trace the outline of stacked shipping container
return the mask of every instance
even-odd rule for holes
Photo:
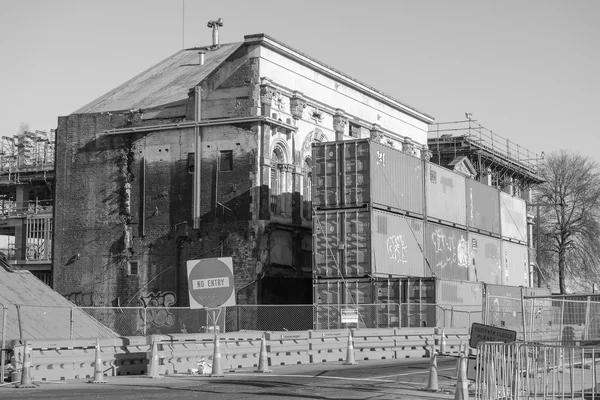
[[[313,205],[315,212],[313,219],[313,272],[315,276],[315,303],[330,308],[346,304],[350,305],[383,304],[365,313],[380,326],[421,326],[447,320],[446,310],[434,303],[466,306],[464,293],[474,293],[466,301],[481,305],[482,284],[528,286],[528,254],[526,244],[527,227],[524,202],[483,184],[390,147],[368,140],[316,143],[313,147]],[[339,321],[328,314],[325,324],[330,327]],[[397,307],[390,304],[403,304],[406,308]],[[460,299],[451,293],[464,294]]]

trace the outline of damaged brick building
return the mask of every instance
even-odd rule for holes
[[[247,35],[242,42],[183,49],[70,115],[59,118],[56,140],[56,194],[53,287],[80,306],[188,305],[186,260],[227,256],[233,257],[237,304],[312,304],[311,145],[317,142],[375,137],[381,142],[419,157],[430,157],[427,147],[427,129],[433,118],[358,81],[264,34]]]

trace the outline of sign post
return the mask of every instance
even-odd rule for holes
[[[217,322],[221,312],[221,307],[235,305],[235,296],[232,257],[223,257],[217,258],[194,260],[187,261],[188,284],[189,292],[190,308],[195,309],[204,308],[209,309],[214,331],[216,338],[217,332]]]

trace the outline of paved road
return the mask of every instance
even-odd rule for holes
[[[263,400],[286,399],[294,400],[309,399],[340,400],[369,399],[377,400],[420,399],[454,399],[456,359],[438,359],[438,384],[441,392],[431,393],[424,390],[427,386],[430,373],[428,359],[400,359],[360,361],[357,365],[346,366],[339,363],[280,366],[272,366],[273,373],[254,373],[252,369],[241,369],[235,372],[225,372],[225,377],[173,375],[159,379],[153,379],[137,376],[105,378],[106,384],[90,384],[83,380],[56,382],[40,382],[36,389],[17,389],[11,384],[0,385],[0,400],[23,399],[120,399],[127,400],[160,399]]]

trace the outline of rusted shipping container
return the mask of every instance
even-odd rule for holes
[[[468,230],[500,235],[500,221],[499,190],[495,188],[476,181],[471,179],[466,179],[466,184],[467,220]]]
[[[484,287],[483,283],[479,282],[469,282],[440,279],[436,279],[436,321],[436,326],[455,327],[470,327],[473,322],[481,323],[483,316],[482,310]]]
[[[517,243],[502,241],[502,248],[503,276],[502,285],[518,286],[529,286],[529,278],[530,272],[528,256],[528,247]]]
[[[326,142],[313,145],[313,206],[321,209],[351,207],[368,205],[416,216],[423,215],[423,161],[398,150],[370,140],[363,139],[348,141]]]
[[[501,240],[492,237],[471,232],[468,235],[470,269],[469,280],[483,282],[493,284],[502,284],[502,255]]]
[[[424,245],[426,258],[426,265],[425,272],[427,276],[432,276],[435,274],[435,278],[467,281],[469,280],[469,267],[470,265],[468,253],[467,231],[428,222],[426,224]]]
[[[466,226],[466,188],[465,177],[458,174],[446,168],[430,163],[426,163],[425,171],[426,199],[426,207],[428,219],[447,224],[458,225],[462,227]]]
[[[405,276],[424,276],[423,241],[423,221],[375,209],[345,209],[343,210],[318,210],[313,219],[314,261],[313,268],[314,274],[318,277]]]
[[[520,198],[514,197],[504,192],[500,192],[500,206],[501,228],[501,234],[503,238],[520,242],[526,244],[527,242],[527,225],[526,202]]]

